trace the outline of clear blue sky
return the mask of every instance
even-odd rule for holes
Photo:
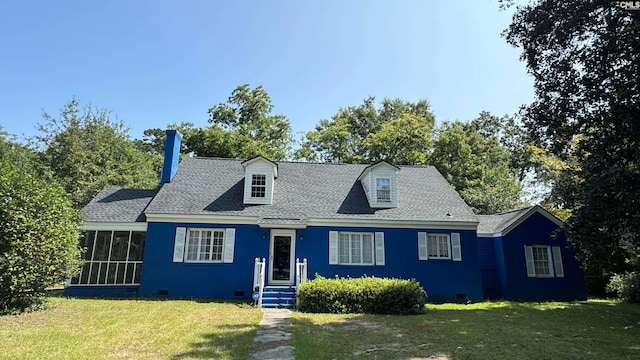
[[[510,47],[499,34],[510,23],[510,12],[499,12],[497,0],[423,1],[324,0],[320,1],[119,1],[62,1],[22,1],[0,2],[0,125],[11,134],[33,135],[44,111],[57,116],[61,107],[74,95],[83,103],[109,109],[129,126],[133,138],[141,138],[144,128],[164,127],[171,122],[190,121],[199,126],[207,125],[207,109],[227,99],[233,89],[241,84],[262,85],[271,96],[275,113],[287,115],[295,132],[310,131],[320,119],[331,117],[339,108],[359,104],[368,96],[396,98],[412,101],[424,98],[430,102],[437,120],[472,120],[484,109],[498,115],[515,113],[522,104],[530,102],[533,97],[532,81],[519,57],[519,50]]]

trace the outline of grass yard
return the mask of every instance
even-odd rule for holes
[[[47,310],[15,316],[0,316],[0,359],[100,359],[104,358],[125,359],[179,359],[202,358],[225,359],[246,359],[262,315],[259,309],[238,303],[183,301],[116,300],[50,298],[51,306]]]
[[[517,359],[640,359],[640,306],[604,300],[593,300],[583,303],[531,303],[491,302],[468,305],[428,305],[425,315],[411,316],[339,315],[294,313],[293,317],[294,343],[298,359]]]

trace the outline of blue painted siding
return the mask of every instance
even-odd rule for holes
[[[419,261],[417,250],[417,231],[448,233],[452,231],[421,229],[395,229],[310,227],[296,231],[296,248],[295,257],[308,259],[310,279],[317,273],[325,277],[344,276],[358,277],[365,275],[385,277],[416,278],[426,290],[431,302],[456,301],[456,294],[465,294],[473,301],[482,301],[482,290],[475,231],[455,231],[461,234],[462,261],[438,260]],[[149,297],[158,296],[158,291],[167,291],[169,297],[201,297],[234,298],[234,291],[243,291],[245,299],[251,297],[254,259],[258,257],[268,258],[270,230],[260,228],[256,225],[201,224],[193,223],[149,223],[141,278],[140,295]],[[230,264],[204,264],[174,263],[172,259],[176,227],[219,228],[235,227],[236,231],[234,262]],[[373,266],[329,265],[329,231],[341,231],[372,232],[385,232],[385,266]]]
[[[297,242],[297,257],[308,259],[309,263],[308,275],[311,279],[316,272],[325,277],[344,276],[359,277],[365,275],[384,277],[415,278],[426,289],[430,302],[456,301],[456,294],[465,294],[473,301],[482,301],[482,291],[478,260],[477,241],[475,231],[460,231],[421,229],[385,229],[341,227],[311,227],[304,230],[304,240]],[[329,231],[385,232],[385,266],[377,266],[329,265]],[[420,230],[435,233],[445,233],[458,232],[461,236],[462,261],[442,260],[431,259],[426,261],[418,259],[417,234]]]
[[[478,254],[483,287],[483,299],[496,299],[500,297],[498,282],[497,277],[496,260],[494,244],[494,238],[478,238]]]
[[[511,300],[530,301],[541,301],[556,300],[561,301],[586,300],[586,290],[584,273],[575,257],[575,253],[566,247],[566,238],[561,230],[557,237],[553,236],[557,226],[539,213],[535,213],[503,237],[502,245],[504,266],[503,276],[507,285],[503,287],[504,298]],[[561,250],[564,272],[564,277],[542,278],[527,277],[526,264],[524,252],[525,246],[540,245],[559,246]]]
[[[506,275],[506,271],[504,259],[505,259],[503,245],[503,241],[502,237],[497,237],[493,239],[494,243],[494,249],[495,253],[496,265],[497,297],[501,298],[505,296],[508,288]]]
[[[269,230],[260,228],[256,225],[199,224],[195,223],[152,223],[148,224],[143,267],[141,277],[140,295],[147,297],[158,296],[158,291],[167,291],[169,297],[190,298],[233,298],[236,291],[244,292],[244,298],[250,298],[252,293],[254,258],[259,257],[268,257],[269,245]],[[236,228],[235,246],[233,263],[197,263],[173,262],[173,254],[176,227],[199,228]],[[261,238],[266,234],[266,239]]]

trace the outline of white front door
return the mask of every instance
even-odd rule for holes
[[[271,230],[270,246],[269,269],[269,284],[276,285],[292,285],[294,280],[294,269],[295,264],[294,260],[295,238],[295,230],[275,230]]]

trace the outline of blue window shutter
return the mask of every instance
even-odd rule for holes
[[[339,263],[338,258],[338,232],[336,231],[330,231],[329,234],[329,264],[337,264]]]
[[[176,230],[174,246],[173,262],[183,262],[186,234],[186,227],[177,227]]]
[[[235,238],[235,228],[226,228],[225,231],[225,238],[223,244],[223,263],[233,263],[234,256]]]
[[[427,236],[426,232],[418,232],[418,256],[419,260],[428,260],[427,245]]]
[[[451,233],[452,256],[452,261],[462,261],[461,250],[461,245],[460,234],[458,233]]]
[[[553,256],[553,260],[555,272],[555,276],[558,277],[564,277],[563,265],[562,260],[561,251],[560,247],[556,246],[553,246],[552,249]]]
[[[385,265],[385,260],[384,239],[384,233],[382,232],[375,232],[375,261],[376,265]]]
[[[534,263],[532,247],[530,246],[524,246],[526,264],[527,274],[528,277],[534,277],[536,276]]]

